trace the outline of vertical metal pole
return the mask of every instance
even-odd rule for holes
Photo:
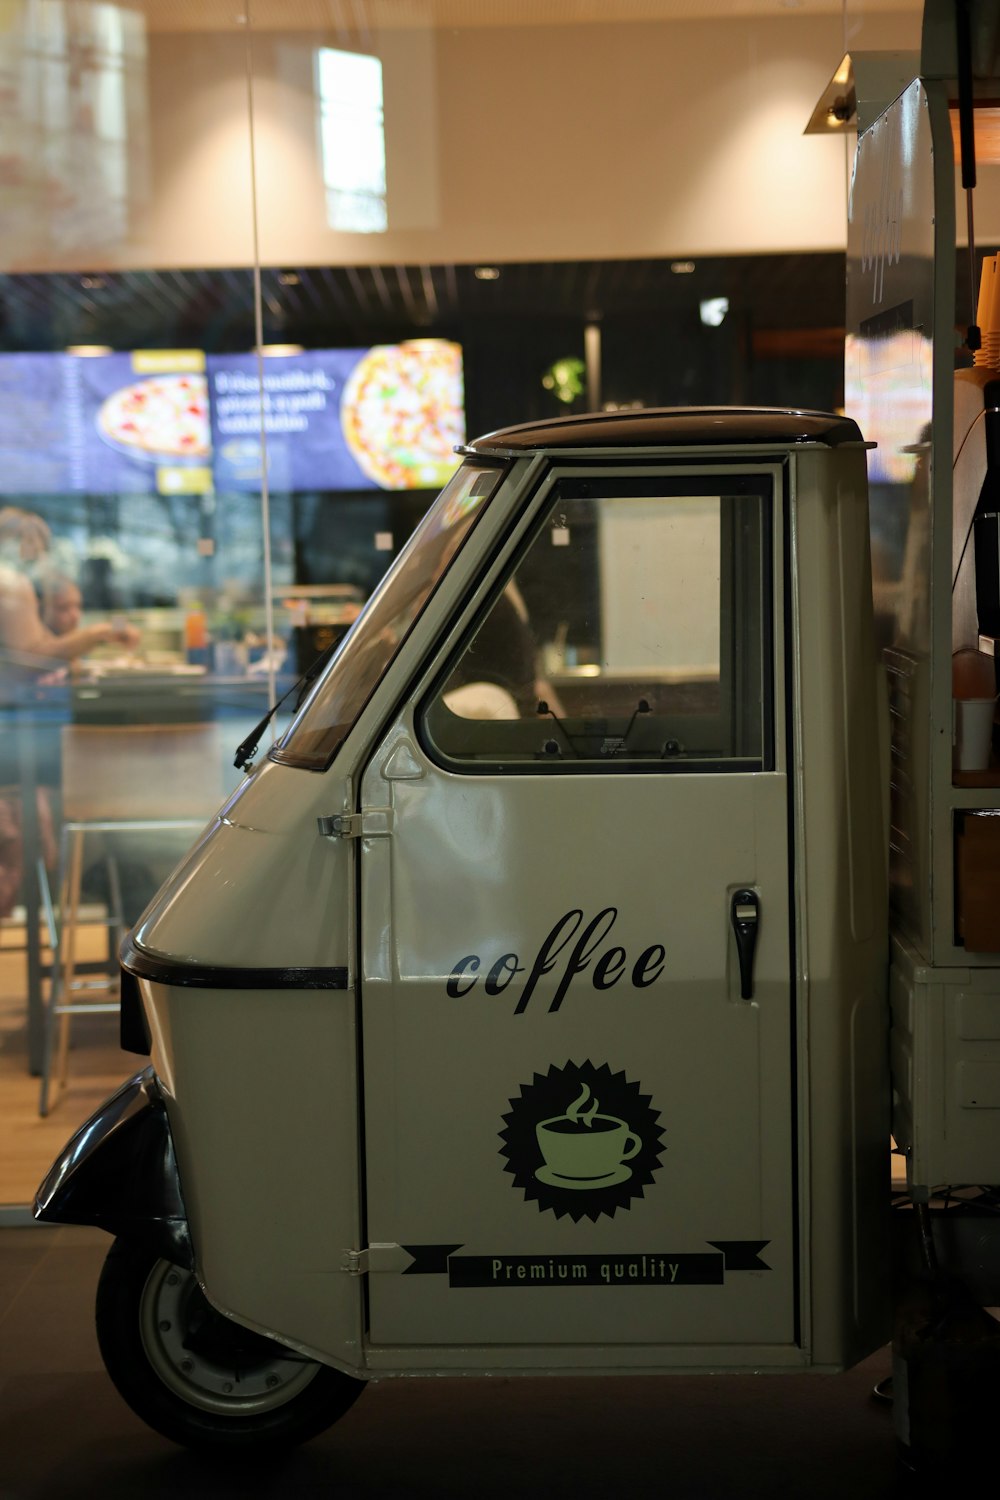
[[[259,212],[254,103],[253,23],[251,0],[245,0],[247,108],[248,112],[253,256],[253,285],[256,359],[260,394],[261,448],[261,512],[263,543],[265,625],[267,648],[268,705],[273,709],[277,701],[275,657],[274,610],[267,434],[265,399],[263,343],[263,314],[260,251]],[[272,745],[275,738],[276,726],[273,717],[268,725]]]
[[[40,941],[41,908],[36,868],[41,846],[37,797],[35,727],[29,716],[31,711],[26,707],[16,711],[14,731],[17,735],[22,803],[22,888],[25,911],[27,962],[27,1038],[29,1071],[34,1076],[40,1076],[43,1066],[45,1038]]]

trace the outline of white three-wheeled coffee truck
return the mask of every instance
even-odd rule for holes
[[[811,413],[704,410],[596,416],[508,430],[475,443],[282,739],[225,806],[125,943],[122,1027],[152,1062],[74,1140],[39,1195],[43,1217],[94,1217],[119,1235],[100,1288],[99,1331],[110,1372],[142,1415],[170,1435],[249,1441],[306,1434],[329,1422],[369,1377],[400,1373],[839,1369],[888,1337],[885,1237],[889,1155],[885,991],[887,933],[863,442],[853,421]]]
[[[111,1377],[147,1422],[180,1441],[246,1448],[306,1438],[337,1418],[370,1379],[404,1374],[842,1370],[884,1342],[892,1331],[891,1223],[918,1247],[913,1299],[897,1335],[897,1407],[903,1440],[966,1366],[930,1359],[958,1323],[985,1390],[993,1254],[994,1194],[935,1191],[1000,1182],[1000,934],[989,896],[998,888],[1000,775],[985,764],[953,772],[953,652],[990,651],[989,454],[991,369],[954,377],[954,228],[949,66],[927,48],[921,77],[874,103],[863,91],[849,258],[849,406],[862,413],[871,460],[876,609],[873,614],[865,440],[853,419],[799,411],[696,409],[602,414],[510,429],[476,441],[279,741],[245,779],[142,918],[123,948],[122,1040],[150,1061],[71,1141],[37,1195],[40,1219],[100,1224],[116,1235],[98,1293],[98,1330]],[[907,1162],[906,1212],[890,1214],[890,1128]],[[886,647],[891,690],[880,698],[877,646]],[[966,455],[952,494],[952,442]]]

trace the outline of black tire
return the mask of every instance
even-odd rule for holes
[[[97,1335],[105,1366],[120,1395],[140,1418],[159,1433],[179,1444],[235,1455],[279,1450],[311,1439],[341,1418],[364,1388],[364,1382],[309,1359],[226,1318],[210,1306],[192,1272],[172,1264],[133,1241],[117,1239],[107,1255],[98,1286],[96,1306]]]

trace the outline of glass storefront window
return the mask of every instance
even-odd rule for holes
[[[53,959],[44,932],[45,894],[59,923],[67,799],[65,745],[94,744],[82,731],[128,730],[156,756],[156,729],[188,727],[211,761],[206,796],[238,784],[232,751],[299,674],[352,633],[302,714],[274,724],[278,756],[298,764],[325,765],[476,512],[439,531],[438,492],[485,502],[496,471],[457,470],[456,444],[502,426],[602,408],[727,402],[835,407],[843,400],[844,142],[799,136],[855,18],[810,15],[677,18],[668,0],[604,7],[480,5],[256,1],[179,7],[163,0],[10,0],[0,27],[0,847],[0,1088],[32,1126],[37,1156],[0,1189],[0,1202],[26,1202],[53,1152],[128,1069],[107,1016],[73,1021],[66,1082],[40,1126],[37,1105]],[[180,830],[87,837],[79,884],[81,980],[109,972],[109,920],[130,923],[191,836]],[[908,46],[913,26],[865,12],[865,47]],[[560,618],[545,621],[546,673],[554,671]],[[565,638],[583,654],[602,641]]]
[[[25,1144],[3,1162],[0,1202],[29,1202],[48,1156],[130,1071],[134,1062],[119,1050],[114,1010],[117,944],[223,797],[239,782],[232,751],[263,712],[289,642],[268,627],[270,592],[293,579],[290,503],[280,492],[271,499],[273,577],[265,578],[265,524],[260,477],[238,489],[214,462],[209,396],[213,362],[235,347],[255,360],[253,217],[229,203],[231,261],[202,275],[179,264],[171,226],[194,222],[183,191],[170,209],[171,182],[219,138],[204,120],[205,83],[242,80],[242,101],[225,124],[226,174],[247,204],[251,161],[246,28],[219,8],[196,45],[171,25],[170,6],[25,0],[7,7],[0,30],[0,203],[6,228],[0,254],[0,1134]],[[195,64],[173,70],[170,57],[186,47]],[[260,446],[260,399],[251,424]],[[202,129],[184,134],[201,110]]]

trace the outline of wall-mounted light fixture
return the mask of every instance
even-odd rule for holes
[[[845,54],[828,84],[819,98],[804,132],[806,134],[828,134],[856,129],[857,102],[852,61],[850,54]]]
[[[864,51],[855,55],[845,54],[816,105],[804,133],[822,135],[866,130],[921,71],[919,53],[899,51]]]

